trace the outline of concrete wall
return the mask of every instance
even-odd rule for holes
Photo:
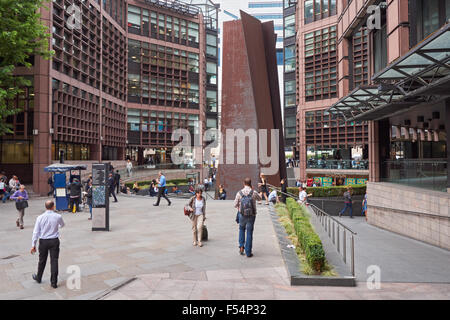
[[[450,249],[450,194],[388,183],[379,183],[369,182],[367,187],[368,199],[368,222],[375,226],[410,237],[443,248]]]

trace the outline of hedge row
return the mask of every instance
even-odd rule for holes
[[[175,179],[171,180],[167,180],[166,182],[166,186],[169,187],[184,185],[188,185],[188,179]],[[138,181],[138,183],[137,183],[139,187],[149,187],[152,183],[152,181],[150,180],[145,180],[143,181]],[[124,184],[126,185],[125,186],[130,188],[131,189],[133,188],[134,182],[128,182]]]
[[[287,207],[292,221],[293,221],[295,229],[301,248],[305,253],[307,261],[311,268],[320,273],[325,265],[325,253],[320,237],[316,233],[310,223],[308,215],[304,206],[301,206],[294,200],[288,197],[287,202]]]
[[[343,196],[344,192],[346,191],[348,186],[334,186],[332,187],[309,187],[305,190],[308,194],[312,194],[312,197],[338,197]],[[364,195],[366,192],[366,185],[352,185],[352,195]],[[298,197],[299,191],[298,187],[291,187],[287,189],[288,193],[294,194]]]

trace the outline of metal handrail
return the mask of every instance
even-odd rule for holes
[[[358,234],[328,214],[324,211],[313,204],[309,204],[317,218],[337,249],[338,253],[341,253],[340,238],[341,240],[341,229],[343,229],[343,233],[342,256],[344,263],[347,264],[347,232],[351,233],[350,234],[351,246],[351,272],[353,277],[355,277],[355,258],[354,241],[354,237]],[[281,192],[279,188],[269,184],[266,184],[271,188],[272,188],[285,195],[297,201],[299,198],[293,194]]]
[[[351,246],[350,245],[351,253],[351,271],[353,278],[355,275],[355,258],[354,241],[354,237],[358,234],[328,214],[324,211],[313,204],[309,204],[324,229],[325,230],[335,246],[336,246],[338,253],[341,253],[340,249],[341,249],[340,243],[341,235],[341,226],[343,230],[342,258],[345,264],[347,264],[347,230],[350,234]]]

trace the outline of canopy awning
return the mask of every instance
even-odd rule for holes
[[[87,170],[87,166],[85,165],[81,165],[65,164],[57,163],[46,167],[44,169],[45,172],[62,173],[67,172],[73,170]]]
[[[432,103],[450,96],[450,24],[446,24],[442,28],[431,35],[409,51],[406,55],[396,60],[390,65],[373,76],[371,81],[380,85],[360,86],[329,108],[328,112],[336,116],[343,117],[346,121],[353,120],[378,120],[403,111],[414,106],[425,102]]]

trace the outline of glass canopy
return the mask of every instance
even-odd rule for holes
[[[426,101],[430,102],[437,101],[450,96],[450,23],[444,26],[408,52],[405,56],[401,57],[372,77],[372,81],[379,85],[364,86],[358,87],[327,110],[335,116],[342,117],[347,121],[352,120],[377,120],[387,117],[392,114]]]

